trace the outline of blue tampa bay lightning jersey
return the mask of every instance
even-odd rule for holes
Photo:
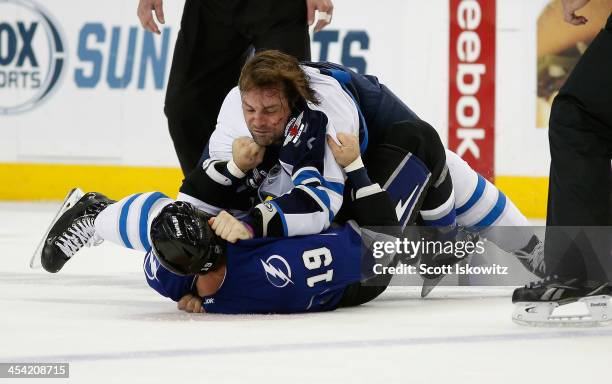
[[[286,313],[328,311],[336,308],[347,286],[363,279],[361,236],[350,224],[338,229],[332,229],[321,234],[288,238],[263,238],[241,241],[235,244],[228,244],[225,277],[220,289],[213,295],[203,297],[203,305],[206,313],[225,313],[229,314],[250,313]],[[178,276],[165,269],[159,262],[153,253],[149,252],[145,258],[144,269],[148,284],[162,295],[177,301],[187,293],[194,292],[195,276]]]

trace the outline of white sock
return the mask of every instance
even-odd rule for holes
[[[97,235],[103,239],[128,248],[139,250],[148,251],[151,249],[150,229],[151,222],[158,214],[162,208],[175,201],[160,192],[148,192],[128,196],[110,205],[101,212],[96,218],[94,223]]]

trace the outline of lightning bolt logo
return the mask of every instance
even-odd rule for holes
[[[291,270],[289,265],[283,257],[276,255],[271,255],[266,261],[260,260],[266,274],[266,276],[269,282],[276,287],[282,288],[288,285],[289,283],[294,284],[291,278]],[[278,262],[273,263],[276,259]],[[276,266],[273,264],[277,264]]]
[[[148,264],[149,268],[143,268],[145,269],[145,273],[147,277],[149,280],[153,280],[157,279],[156,275],[160,265],[158,260],[156,256],[154,255],[152,251],[149,251],[146,256],[148,259],[148,263],[145,258],[145,266]]]

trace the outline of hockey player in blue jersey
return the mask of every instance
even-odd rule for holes
[[[250,156],[256,169],[237,161],[220,160],[213,152],[214,147],[220,153],[227,150],[227,145],[212,145],[226,142],[237,134],[222,128],[214,132],[223,139],[211,138],[211,159],[207,160],[193,178],[188,178],[181,189],[180,199],[186,200],[211,214],[218,214],[222,208],[231,210],[235,215],[245,215],[254,236],[267,236],[309,233],[316,227],[325,228],[332,219],[343,222],[355,215],[346,204],[348,214],[335,216],[338,204],[348,192],[340,194],[344,175],[325,144],[327,132],[339,132],[342,127],[354,127],[353,133],[360,132],[360,150],[364,148],[367,134],[371,136],[364,161],[370,164],[369,172],[373,180],[379,182],[390,194],[400,224],[404,226],[419,214],[424,222],[443,227],[454,225],[457,211],[466,225],[488,226],[501,223],[508,225],[522,225],[525,219],[501,193],[459,159],[452,164],[452,156],[445,160],[444,151],[433,128],[421,121],[389,91],[372,77],[361,77],[337,68],[331,64],[311,63],[312,67],[297,70],[297,76],[306,74],[321,98],[320,104],[308,103],[298,97],[296,103],[308,104],[309,111],[302,110],[283,127],[284,115],[271,125],[280,144],[266,146],[264,151],[251,138],[243,141],[242,148],[254,148]],[[126,227],[131,219],[150,224],[150,219],[133,218],[139,211],[158,212],[166,201],[158,193],[129,196],[107,212],[115,210],[121,219],[118,226],[121,244],[132,248],[147,249],[146,227],[142,226],[133,239]],[[277,109],[287,103],[278,92],[241,100],[238,94],[239,108],[244,108],[246,119],[251,112],[256,115],[251,123],[253,136],[263,144],[273,142],[267,129],[261,128],[261,122],[278,113]],[[426,170],[417,184],[404,183],[403,165],[413,157],[423,160]],[[530,237],[523,236],[501,248],[511,252],[522,251],[532,260]],[[453,173],[453,168],[466,171],[460,200],[456,202],[448,169]],[[252,196],[254,191],[259,197],[254,214],[249,214],[250,200],[239,197]],[[242,116],[229,113],[227,117],[234,116],[242,125],[229,125],[245,130],[247,135],[251,134]],[[432,201],[443,202],[434,209],[428,210],[413,208]],[[375,128],[368,133],[363,129],[368,119]],[[66,248],[64,261],[74,253],[71,248]],[[326,121],[322,128],[314,129],[317,120]],[[54,272],[60,268],[52,263],[45,268]],[[433,196],[445,196],[443,200],[429,199]],[[363,115],[357,105],[367,107]],[[377,107],[382,111],[380,116],[373,112]],[[404,122],[396,121],[399,117],[410,119]],[[355,78],[342,78],[343,73]],[[229,152],[231,160],[232,146],[230,141]],[[219,122],[226,121],[221,113]],[[267,59],[262,53],[258,58]]]
[[[371,300],[383,292],[392,275],[377,275],[372,272],[373,256],[357,224],[389,228],[388,235],[400,235],[397,217],[388,193],[370,181],[359,155],[357,137],[339,134],[338,138],[343,145],[334,147],[347,175],[352,198],[356,221],[320,234],[285,238],[252,238],[252,233],[235,230],[243,227],[230,224],[238,220],[226,213],[215,217],[196,208],[188,202],[174,201],[158,193],[135,195],[114,203],[98,193],[86,194],[60,216],[51,229],[42,251],[42,262],[47,270],[52,265],[61,268],[65,261],[87,243],[105,240],[146,251],[144,270],[148,284],[160,294],[180,303],[179,308],[196,312],[221,313],[289,313],[333,310],[342,306],[355,306]],[[418,176],[430,174],[421,161],[412,156],[404,165],[414,175],[412,184],[403,183],[408,190],[424,181]],[[393,265],[397,260],[390,254],[385,263]],[[126,203],[131,200],[134,205],[128,211]],[[411,204],[419,205],[415,199]]]
[[[391,275],[372,275],[372,259],[367,242],[352,222],[342,228],[315,235],[276,239],[252,239],[252,234],[235,218],[224,212],[213,218],[188,203],[176,202],[159,193],[148,193],[129,196],[115,203],[98,194],[86,194],[80,201],[67,201],[66,210],[54,224],[45,240],[42,252],[42,264],[48,271],[56,272],[84,245],[106,240],[131,248],[146,251],[144,269],[148,284],[161,294],[179,302],[179,308],[194,311],[202,311],[195,303],[200,303],[207,312],[244,313],[295,312],[329,310],[341,306],[357,305],[371,300],[385,290]],[[356,137],[339,134],[340,146],[330,141],[331,150],[348,175],[351,200],[356,221],[362,225],[398,227],[398,215],[388,193],[370,181],[360,160],[351,160],[358,156]],[[409,156],[394,174],[405,175],[397,186],[391,181],[388,186],[398,194],[398,186],[404,188],[404,194],[412,191],[429,177],[429,172],[418,158]],[[418,209],[418,200],[410,200],[407,209]],[[388,258],[385,263],[394,264],[396,259]],[[477,186],[472,196],[479,194]]]

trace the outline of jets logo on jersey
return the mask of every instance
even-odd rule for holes
[[[291,270],[289,265],[286,260],[282,257],[278,255],[271,255],[266,261],[260,260],[267,277],[268,281],[275,287],[282,288],[288,285],[289,283],[294,284],[291,278]]]
[[[289,142],[293,142],[294,144],[298,143],[299,138],[304,130],[306,125],[302,123],[304,112],[302,112],[298,117],[290,120],[286,127],[285,132],[285,140],[282,146],[286,146]]]

